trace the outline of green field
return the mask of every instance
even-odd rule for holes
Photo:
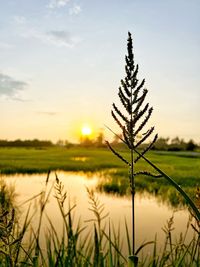
[[[0,148],[0,170],[2,174],[29,173],[47,173],[49,169],[52,171],[60,170],[71,171],[98,172],[104,175],[99,175],[102,177],[99,182],[99,189],[109,192],[116,192],[122,194],[127,193],[129,186],[128,173],[127,166],[116,157],[112,153],[108,148],[93,148],[74,147],[70,148],[50,148],[46,149],[22,148]],[[166,173],[174,179],[179,185],[183,187],[193,195],[195,195],[195,189],[200,183],[200,153],[186,152],[159,152],[152,151],[147,154],[147,158],[149,159]],[[170,188],[167,182],[162,178],[142,177],[136,177],[136,185],[139,190],[146,190],[151,193],[162,195],[164,191],[166,197],[172,197],[165,192],[169,192]],[[146,170],[154,172],[142,159],[136,165],[136,170]],[[129,153],[125,150],[121,150],[120,152],[127,160],[129,157]]]
[[[127,166],[116,157],[112,153],[108,148],[92,148],[75,147],[71,148],[50,148],[46,149],[22,148],[0,148],[0,170],[2,174],[27,173],[44,173],[49,170],[82,171],[87,172],[95,172],[114,168],[120,176],[127,176]],[[196,186],[200,181],[200,153],[186,152],[156,152],[152,151],[147,154],[147,158],[151,160],[155,164],[182,185],[189,186]],[[151,170],[147,163],[141,160],[136,165],[136,170]],[[129,158],[129,153],[125,149],[119,152],[127,159]]]

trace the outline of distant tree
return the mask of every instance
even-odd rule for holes
[[[113,136],[113,140],[111,144],[114,145],[116,145],[120,143],[121,141],[122,143],[121,139],[123,138],[122,135],[123,134],[118,134]]]
[[[103,132],[99,132],[99,133],[95,141],[96,142],[94,142],[97,147],[101,147],[105,146],[104,141],[104,136]]]
[[[191,138],[188,142],[187,144],[186,142],[186,150],[189,151],[194,151],[197,147],[197,143],[196,145],[192,139]]]
[[[50,141],[34,139],[35,140],[24,140],[19,139],[12,141],[4,140],[0,140],[0,147],[48,147],[53,146],[53,143]]]
[[[183,140],[182,140],[177,136],[178,137],[176,137],[172,139],[171,140],[171,144],[175,145],[173,144],[177,145],[180,145],[182,141],[183,142]]]
[[[178,138],[180,137],[176,137],[172,139],[168,149],[170,151],[182,151],[186,150],[186,144],[183,139]]]
[[[164,151],[168,150],[169,142],[169,138],[165,138],[159,137],[161,138],[158,138],[153,147],[154,150],[164,150]]]
[[[64,141],[64,146],[68,148],[69,147],[73,146],[74,145],[67,140]]]
[[[57,147],[58,146],[63,147],[64,145],[64,141],[60,139],[56,142]]]
[[[81,138],[80,142],[80,146],[87,147],[93,146],[95,144],[93,142],[89,137],[85,136]]]

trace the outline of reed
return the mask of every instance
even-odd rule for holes
[[[128,35],[127,50],[128,54],[125,58],[126,63],[125,68],[126,75],[124,79],[121,80],[121,85],[119,89],[118,95],[122,105],[124,112],[122,112],[113,102],[113,108],[111,112],[113,118],[117,124],[120,128],[122,133],[122,137],[123,138],[119,137],[128,148],[130,152],[130,156],[129,160],[124,157],[113,148],[109,142],[107,142],[108,146],[113,153],[122,161],[128,166],[129,170],[129,180],[132,198],[132,256],[131,256],[136,266],[138,259],[135,253],[136,250],[135,245],[135,199],[134,201],[135,193],[135,177],[141,175],[146,175],[155,177],[159,177],[159,176],[146,171],[142,171],[136,172],[134,167],[136,163],[140,160],[143,155],[147,153],[157,140],[157,133],[153,138],[153,139],[142,151],[140,155],[135,154],[134,150],[141,147],[148,139],[152,135],[154,131],[154,126],[146,129],[145,128],[152,114],[153,108],[149,106],[149,102],[145,104],[145,101],[148,91],[145,87],[144,89],[145,80],[143,79],[140,83],[137,77],[139,68],[138,64],[135,65],[134,59],[132,39],[130,32]]]
[[[127,221],[125,219],[125,236],[122,235],[120,226],[117,228],[113,226],[105,207],[98,198],[94,191],[87,189],[88,195],[89,209],[91,212],[91,217],[86,221],[81,221],[81,218],[76,218],[76,205],[71,205],[69,197],[57,175],[54,182],[51,185],[48,179],[42,191],[36,196],[27,201],[29,204],[23,225],[19,225],[15,210],[12,208],[0,216],[0,266],[4,267],[17,266],[51,267],[55,266],[80,267],[87,267],[91,266],[96,267],[124,267],[128,265],[127,259],[127,253],[131,253],[131,244],[130,235],[128,229]],[[191,212],[188,222],[186,231],[177,238],[173,237],[174,221],[175,213],[169,220],[163,228],[166,237],[163,245],[159,249],[156,239],[140,245],[135,253],[140,256],[138,263],[138,267],[146,267],[182,266],[197,267],[200,259],[200,225],[198,221]],[[53,194],[59,210],[63,224],[62,232],[53,224],[46,211],[47,204]],[[37,226],[33,228],[32,224],[36,213],[30,209],[34,201],[40,202]],[[152,253],[148,254],[143,253],[146,246],[151,246]],[[122,248],[125,244],[129,248],[126,255],[122,253]],[[192,239],[188,240],[188,231],[193,231]],[[45,232],[45,242],[41,239]],[[197,203],[199,200],[198,191],[197,193]],[[43,221],[46,216],[47,222]]]

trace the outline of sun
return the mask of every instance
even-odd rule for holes
[[[88,125],[84,125],[81,129],[81,134],[84,136],[90,136],[92,134],[92,130],[90,126]]]

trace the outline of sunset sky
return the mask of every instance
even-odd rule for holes
[[[1,124],[0,139],[31,139],[35,138],[52,140],[65,139],[74,142],[79,139],[80,129],[83,124],[89,124],[95,132],[103,131],[107,137],[108,132],[103,125],[115,128],[110,112],[113,100],[118,103],[117,93],[121,78],[124,78],[124,59],[126,51],[127,36],[128,30],[132,33],[134,41],[135,62],[139,64],[139,78],[146,78],[146,86],[149,91],[148,100],[154,109],[150,125],[155,125],[159,136],[168,137],[178,136],[187,140],[192,138],[200,143],[200,15],[200,0],[100,0],[8,0],[1,1],[0,14],[0,118]]]

